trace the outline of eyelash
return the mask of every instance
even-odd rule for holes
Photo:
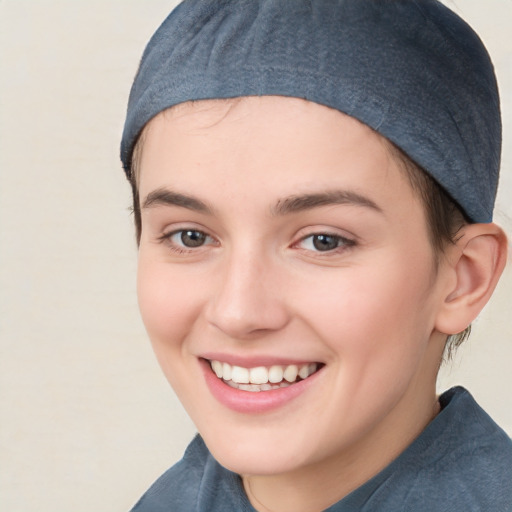
[[[340,235],[338,234],[326,232],[319,232],[315,233],[312,233],[300,239],[295,245],[298,246],[311,239],[310,245],[314,248],[304,248],[303,250],[309,251],[320,254],[331,254],[343,251],[356,245],[356,241]],[[330,239],[335,242],[336,246],[325,250],[320,249],[315,244],[315,237],[319,243],[323,240],[328,242],[329,241],[324,239]]]
[[[180,235],[183,244],[183,235],[186,233],[193,233],[202,237],[205,241],[209,239],[210,241],[214,241],[213,237],[202,231],[198,229],[187,229],[185,228],[172,231],[168,233],[165,233],[158,238],[159,242],[166,243],[167,247],[172,251],[179,254],[183,254],[190,253],[205,246],[205,243],[195,246],[180,245],[172,240],[174,236]]]
[[[296,247],[302,250],[322,255],[335,254],[348,249],[356,245],[356,241],[338,234],[326,232],[316,232],[303,237],[291,247]],[[206,245],[215,245],[215,239],[206,233],[198,229],[187,229],[185,228],[165,233],[158,238],[159,242],[165,243],[171,251],[180,254],[186,254],[202,248]],[[199,239],[199,244],[194,246],[186,246],[183,242],[183,236],[187,233],[192,234]],[[173,241],[173,237],[180,235],[181,243]],[[318,244],[327,244],[326,250],[319,249]],[[308,239],[310,247],[301,247]],[[334,244],[334,248],[328,246]]]

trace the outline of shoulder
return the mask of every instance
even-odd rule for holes
[[[379,474],[351,494],[330,510],[340,512],[357,510],[374,511],[413,512],[512,512],[512,442],[505,432],[488,416],[465,389],[458,387],[445,392],[440,398],[442,410],[420,435],[401,455]]]
[[[512,508],[512,441],[508,436],[475,401],[468,391],[462,388],[453,388],[441,396],[442,412],[417,440],[424,444],[421,456],[422,462],[408,492],[406,510],[429,510],[427,503],[436,503],[435,511],[466,512],[510,512]]]
[[[253,510],[248,504],[242,489],[238,476],[221,466],[213,457],[198,434],[188,447],[182,459],[168,470],[159,478],[155,482],[141,498],[133,508],[131,512],[188,512],[196,511],[201,512],[207,511],[212,512],[241,512]]]
[[[160,476],[141,498],[133,508],[131,512],[163,512],[169,510],[169,503],[173,503],[175,512],[195,510],[194,505],[197,499],[199,486],[201,481],[209,453],[201,438],[196,436],[187,449],[182,459]]]

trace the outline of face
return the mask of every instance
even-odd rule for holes
[[[443,344],[433,341],[437,314],[443,294],[442,268],[436,270],[422,206],[380,136],[349,116],[316,104],[293,98],[261,97],[229,103],[213,101],[182,105],[153,119],[147,130],[140,162],[140,189],[142,220],[138,281],[141,314],[161,367],[216,459],[237,473],[261,475],[280,474],[320,467],[362,451],[378,439],[400,439],[427,398],[434,400],[434,383]]]

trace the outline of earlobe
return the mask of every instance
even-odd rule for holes
[[[505,266],[507,257],[507,238],[502,229],[491,222],[490,224],[470,224],[461,229],[460,237],[450,252],[447,264],[452,277],[445,297],[437,316],[436,329],[445,334],[455,334],[464,330],[478,315],[490,298],[496,286]]]

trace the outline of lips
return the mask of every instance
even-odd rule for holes
[[[236,412],[247,414],[256,414],[269,412],[285,406],[292,401],[309,390],[318,379],[324,364],[311,362],[272,364],[265,366],[261,364],[241,366],[239,360],[237,365],[224,362],[219,356],[211,359],[199,359],[206,383],[213,397],[223,405]]]

